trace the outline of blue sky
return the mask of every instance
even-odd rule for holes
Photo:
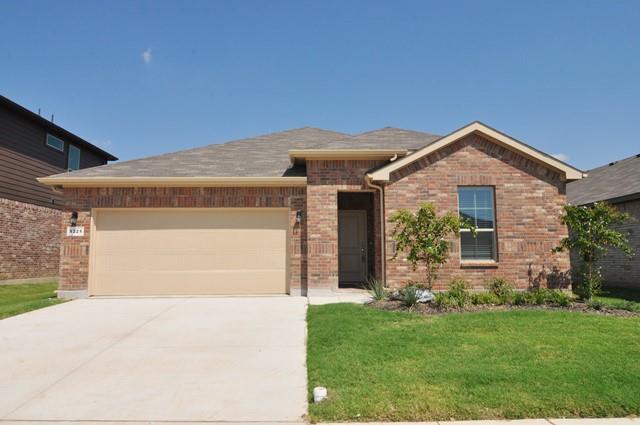
[[[55,115],[55,122],[125,159],[140,157],[307,125],[355,133],[388,125],[445,134],[477,119],[551,154],[564,154],[571,164],[586,169],[640,152],[640,138],[635,127],[640,119],[640,1],[302,1],[218,1],[188,2],[18,1],[0,1],[0,93],[33,110]]]

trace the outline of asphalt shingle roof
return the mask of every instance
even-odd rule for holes
[[[369,132],[353,135],[309,127],[305,127],[244,139],[149,157],[85,169],[57,175],[56,177],[239,177],[262,177],[305,176],[304,167],[291,167],[288,150],[299,149],[399,149],[416,150],[440,138],[433,134],[387,127]]]
[[[612,200],[619,198],[628,197],[637,194],[640,196],[640,154],[635,156],[611,163],[588,171],[588,175],[586,178],[572,182],[567,185],[567,194],[568,200],[571,204],[578,205],[590,204],[597,201]]]

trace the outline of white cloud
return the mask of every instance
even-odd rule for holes
[[[142,52],[141,56],[144,63],[149,64],[152,60],[153,59],[152,52],[150,48],[147,48],[146,50]]]
[[[553,154],[552,156],[557,159],[564,162],[568,161],[569,158],[568,155],[567,155],[563,153],[556,153],[558,154]]]

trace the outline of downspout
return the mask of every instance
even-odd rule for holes
[[[383,284],[386,288],[386,249],[385,245],[386,245],[385,221],[384,198],[384,189],[382,185],[377,185],[372,183],[371,177],[369,175],[365,175],[365,185],[378,191],[379,195],[380,220],[381,238],[381,274]]]

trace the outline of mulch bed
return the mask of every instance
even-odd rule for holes
[[[452,313],[492,311],[521,310],[573,311],[600,315],[625,317],[640,316],[640,312],[634,312],[626,310],[605,307],[597,310],[588,306],[584,303],[580,302],[572,302],[570,306],[565,307],[554,305],[470,305],[457,309],[441,309],[433,303],[420,303],[410,309],[400,301],[392,300],[385,300],[383,301],[373,301],[367,304],[369,307],[387,311],[403,311],[426,315],[432,315]]]

